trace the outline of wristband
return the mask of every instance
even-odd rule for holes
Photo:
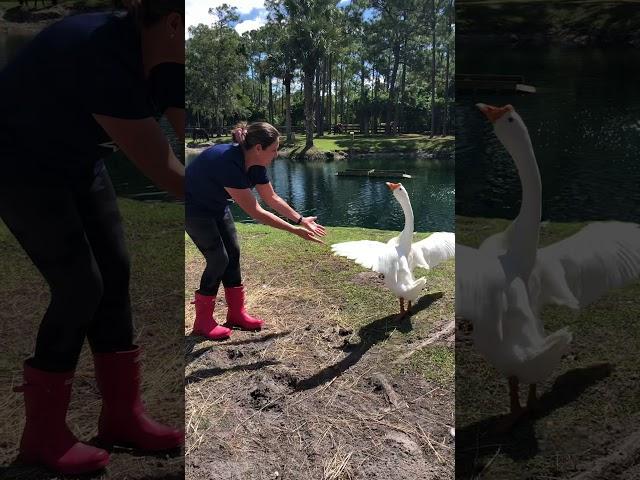
[[[301,215],[298,220],[295,224],[298,225],[300,225],[303,219],[303,218]]]

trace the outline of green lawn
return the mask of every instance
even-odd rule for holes
[[[426,135],[414,134],[404,134],[397,136],[374,136],[354,135],[353,142],[350,135],[325,135],[324,137],[314,139],[314,144],[317,149],[324,152],[341,151],[348,151],[351,149],[356,152],[409,152],[420,151],[433,152],[443,150],[452,151],[454,143],[454,137],[450,136],[446,137],[438,137],[430,138]],[[305,144],[304,136],[298,135],[293,149],[298,151],[303,149]],[[291,148],[286,145],[285,148]]]
[[[451,136],[430,138],[426,135],[414,134],[404,134],[397,136],[373,136],[355,135],[352,142],[350,135],[331,135],[314,139],[314,150],[321,153],[330,152],[379,153],[391,152],[395,153],[422,152],[428,152],[432,153],[453,151],[455,138]],[[303,135],[296,135],[295,143],[291,145],[285,143],[285,138],[281,137],[281,152],[286,155],[296,156],[304,151],[305,139]],[[231,137],[227,135],[218,138],[214,137],[208,142],[202,142],[196,145],[190,145],[196,147],[210,144],[227,143],[231,141]],[[187,137],[187,143],[190,144],[191,139]]]

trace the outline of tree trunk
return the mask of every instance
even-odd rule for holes
[[[360,113],[359,118],[360,130],[362,134],[366,134],[366,120],[365,97],[365,67],[364,56],[361,56],[361,62],[360,69],[361,67],[360,76]]]
[[[380,84],[379,80],[380,76],[378,71],[374,69],[374,101],[375,109],[373,113],[373,134],[376,135],[378,131],[378,110],[377,112],[378,104],[378,98],[379,84]]]
[[[269,121],[272,125],[274,122],[274,113],[273,94],[272,77],[268,75],[269,92],[268,90],[269,96],[269,105],[268,107]]]
[[[217,124],[217,137],[221,137],[222,135],[222,128],[219,115],[219,104],[217,101],[214,108],[214,117]],[[222,86],[218,85],[217,90],[217,99],[221,98],[221,87]]]
[[[444,110],[442,130],[442,135],[445,136],[447,135],[448,112],[448,104],[449,82],[449,72],[450,64],[449,47],[450,49],[449,43],[447,43],[446,52],[445,80],[444,95]]]
[[[393,66],[389,86],[389,101],[387,105],[386,116],[385,135],[395,135],[396,124],[392,130],[391,122],[395,116],[394,112],[396,107],[397,95],[396,82],[401,50],[401,45],[399,41],[396,41],[393,47]]]
[[[322,135],[320,128],[321,127],[319,118],[321,113],[320,110],[320,70],[319,65],[315,72],[315,120],[316,136],[318,137]]]
[[[345,72],[344,65],[341,65],[340,74],[340,120],[342,124],[346,123],[344,117],[344,80]]]
[[[304,71],[304,87],[305,109],[305,120],[306,142],[305,147],[308,148],[313,147],[313,113],[314,115],[313,106],[313,81],[315,73],[315,67],[307,67]]]
[[[292,136],[291,113],[290,103],[291,99],[291,84],[292,76],[290,73],[286,73],[283,81],[285,88],[285,111],[286,125],[287,143],[292,143],[293,139]]]
[[[328,83],[327,81],[328,89],[328,113],[327,111],[328,129],[330,135],[332,131],[332,83],[331,85],[332,79],[332,56],[330,53],[329,57],[328,74]]]
[[[432,87],[431,104],[431,115],[432,113],[430,138],[433,138],[436,128],[435,122],[436,118],[435,106],[436,86],[436,24],[437,20],[436,13],[436,0],[432,0],[432,68],[431,83]]]
[[[401,83],[399,99],[395,109],[395,122],[397,133],[400,133],[400,119],[402,116],[402,124],[405,128],[404,129],[406,132],[406,128],[405,121],[403,111],[403,106],[405,98],[406,76],[406,63],[403,63],[402,70]]]
[[[336,74],[334,80],[334,93],[335,91],[334,100],[334,125],[338,125],[338,114],[339,110],[338,107],[339,91],[338,86],[339,72],[338,67],[339,69],[339,65],[336,65]]]
[[[319,93],[318,116],[318,126],[319,136],[324,136],[324,111],[325,89],[325,82],[326,74],[325,76],[326,66],[326,59],[323,59],[322,63],[319,66]]]

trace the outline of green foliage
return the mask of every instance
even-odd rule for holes
[[[241,38],[233,28],[239,19],[236,9],[224,4],[214,10],[210,9],[209,13],[215,15],[216,19],[210,27],[202,24],[190,28],[190,38],[186,43],[186,77],[185,81],[186,95],[186,104],[192,113],[210,117],[219,122],[225,117],[242,110],[242,114],[248,113],[243,107],[242,96],[238,86],[246,68],[246,59]]]
[[[268,22],[262,27],[239,36],[233,31],[234,20],[224,16],[208,29],[217,31],[215,45],[219,63],[223,68],[225,91],[214,94],[208,86],[214,81],[213,77],[194,82],[189,77],[199,73],[188,66],[187,76],[188,103],[191,113],[211,117],[215,116],[214,101],[220,100],[219,111],[211,123],[228,125],[240,119],[272,121],[285,132],[288,103],[291,123],[297,134],[305,126],[308,146],[313,133],[320,136],[335,124],[359,124],[362,131],[382,133],[386,122],[397,124],[401,132],[423,132],[430,129],[434,119],[437,133],[445,133],[443,126],[452,126],[454,55],[453,0],[383,0],[354,0],[344,7],[337,7],[334,0],[267,0]],[[232,62],[233,58],[242,59],[237,65]]]

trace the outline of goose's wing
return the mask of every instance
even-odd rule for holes
[[[472,322],[474,343],[479,352],[485,355],[495,350],[497,345],[501,345],[504,340],[503,329],[503,319],[508,307],[507,298],[505,294],[506,284],[503,270],[495,256],[491,256],[465,245],[456,244],[455,299],[455,316]]]
[[[355,261],[359,265],[385,275],[389,275],[397,265],[398,254],[396,249],[387,244],[375,241],[364,240],[339,243],[332,245],[331,248],[334,254],[348,258]]]
[[[446,260],[455,256],[455,234],[448,232],[437,232],[432,234],[428,237],[418,242],[412,244],[410,256],[409,255],[411,271],[416,267],[420,267],[428,269],[433,267]]]
[[[588,225],[572,236],[539,250],[535,270],[540,279],[539,291],[539,304],[552,303],[569,305],[575,308],[586,306],[611,289],[622,287],[640,278],[640,225],[634,223],[612,222],[598,222]]]
[[[506,251],[509,247],[513,236],[513,231],[518,220],[517,218],[512,222],[511,222],[505,230],[494,234],[488,237],[480,244],[479,249],[480,251],[489,253],[493,252],[498,253]]]

